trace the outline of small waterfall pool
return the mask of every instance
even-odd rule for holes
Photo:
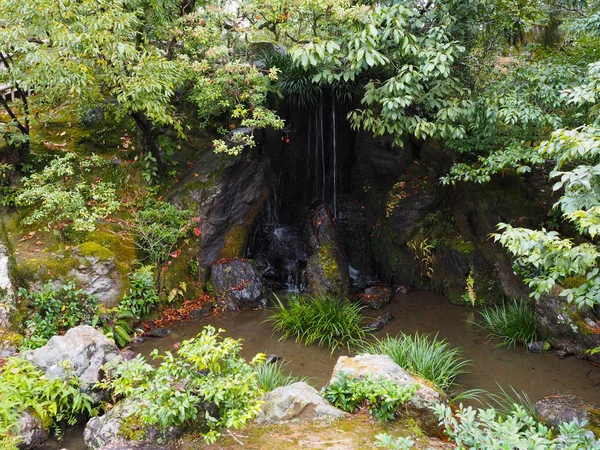
[[[571,357],[561,360],[554,353],[534,354],[521,347],[511,349],[495,347],[475,325],[468,322],[477,318],[476,310],[469,307],[453,305],[444,297],[427,292],[415,291],[405,295],[396,294],[393,301],[378,311],[366,311],[371,318],[388,312],[394,314],[394,320],[374,335],[380,337],[401,333],[433,333],[445,338],[454,346],[461,347],[465,358],[472,360],[471,373],[460,376],[456,381],[467,389],[477,388],[495,392],[499,391],[497,383],[507,390],[511,386],[518,391],[523,391],[534,401],[556,392],[573,394],[600,405],[600,369],[585,361]],[[147,357],[155,347],[161,351],[172,350],[174,343],[194,337],[207,323],[226,330],[226,335],[243,339],[243,356],[250,360],[257,352],[272,353],[289,361],[288,367],[295,375],[309,377],[309,382],[319,389],[327,382],[337,359],[344,352],[337,352],[330,356],[329,350],[313,346],[307,347],[292,340],[278,341],[279,335],[272,335],[271,324],[263,322],[269,315],[268,310],[229,312],[219,317],[178,324],[172,327],[172,334],[163,339],[149,339],[133,349]],[[84,450],[81,427],[68,431],[63,442],[49,442],[43,449]]]

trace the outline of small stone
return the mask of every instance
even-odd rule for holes
[[[541,353],[550,349],[550,344],[546,342],[542,341],[535,341],[537,342],[532,342],[528,344],[527,343],[527,347],[530,352],[537,353]]]
[[[377,319],[373,324],[369,325],[369,329],[372,331],[378,331],[380,330],[394,318],[392,314],[390,313],[386,313],[377,317]]]
[[[558,394],[547,396],[534,403],[534,408],[541,421],[556,428],[560,426],[561,423],[570,422],[576,419],[580,421],[585,420],[589,423],[596,424],[600,418],[593,412],[598,410],[598,406],[591,404],[579,397],[572,395],[558,393]]]
[[[269,354],[266,359],[266,364],[271,364],[281,360],[282,359],[278,356],[274,354]]]
[[[379,309],[385,305],[390,302],[392,293],[391,289],[385,286],[371,286],[359,294],[359,301],[363,304],[373,309]]]
[[[400,284],[395,288],[395,292],[403,295],[408,294],[409,290],[409,289],[406,285]]]

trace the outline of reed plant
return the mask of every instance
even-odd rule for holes
[[[451,347],[445,339],[440,339],[437,334],[432,337],[429,335],[416,333],[415,335],[400,334],[396,337],[388,337],[363,345],[361,353],[388,355],[401,367],[430,381],[440,388],[446,390],[451,386],[458,375],[468,372],[467,368],[472,362],[462,358],[460,349]]]
[[[363,307],[344,298],[332,294],[318,295],[311,295],[293,294],[288,297],[287,306],[276,296],[275,301],[275,308],[267,321],[273,323],[273,331],[281,333],[281,340],[293,337],[307,346],[315,344],[329,348],[332,353],[340,347],[350,348],[359,346],[364,340],[366,333],[366,327],[362,323],[363,316],[361,312]]]
[[[287,386],[296,382],[307,381],[307,377],[299,378],[294,376],[286,369],[289,363],[282,360],[271,363],[264,363],[258,364],[254,367],[257,382],[262,391],[269,392],[279,387]]]
[[[480,312],[482,323],[474,323],[487,332],[489,338],[499,340],[497,347],[507,346],[508,347],[514,347],[518,344],[526,345],[531,342],[535,341],[537,337],[536,331],[537,327],[535,316],[532,306],[528,301],[521,299],[516,299],[500,306],[487,308]]]

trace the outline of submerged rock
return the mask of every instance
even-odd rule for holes
[[[562,422],[570,422],[576,419],[579,421],[586,420],[590,425],[597,426],[600,422],[600,411],[598,406],[589,403],[577,396],[560,393],[545,397],[535,402],[534,408],[541,421],[557,428]]]
[[[313,254],[308,258],[306,273],[309,290],[317,294],[331,293],[336,294],[344,294],[348,292],[350,285],[349,266],[337,228],[335,218],[328,207],[323,202],[312,209],[308,221],[308,240]]]
[[[93,450],[103,448],[118,449],[127,449],[132,448],[140,449],[169,448],[155,445],[156,442],[166,442],[178,438],[182,433],[182,429],[172,427],[165,431],[160,430],[159,428],[143,424],[138,415],[136,406],[142,399],[128,398],[118,403],[103,415],[90,419],[84,431],[84,440],[87,447]],[[145,447],[140,445],[152,445],[155,447]]]
[[[378,331],[382,329],[386,325],[392,321],[394,317],[391,313],[385,313],[384,315],[378,316],[376,321],[368,327],[371,331]]]
[[[28,450],[36,448],[43,444],[47,440],[49,433],[44,427],[41,419],[36,415],[24,411],[20,416],[18,425],[19,433],[21,440],[17,447],[21,450]]]
[[[249,260],[235,258],[220,261],[212,266],[212,279],[214,288],[220,299],[225,305],[227,309],[234,311],[242,309],[249,309],[262,308],[266,306],[266,291],[261,277],[253,261]]]
[[[258,424],[267,423],[278,423],[293,420],[297,421],[324,420],[331,420],[346,417],[348,414],[330,405],[324,398],[320,396],[317,390],[303,382],[297,382],[287,386],[280,387],[266,394],[263,398],[264,402],[258,415],[255,420]]]
[[[370,308],[375,309],[379,309],[391,301],[392,297],[392,293],[391,289],[385,286],[372,286],[367,288],[361,292],[358,296],[358,300],[364,305]]]
[[[157,338],[163,338],[171,334],[173,332],[172,331],[166,328],[160,327],[155,329],[154,329],[145,334],[148,335],[146,336]]]
[[[527,348],[530,352],[537,353],[543,353],[541,352],[546,351],[550,350],[550,346],[547,342],[543,341],[535,341],[537,342],[532,342],[527,344]]]
[[[417,420],[421,428],[428,433],[433,434],[438,433],[438,421],[435,411],[435,406],[445,400],[445,395],[439,390],[432,387],[424,380],[412,376],[397,364],[387,355],[359,355],[355,357],[340,356],[335,366],[329,383],[333,383],[337,376],[342,373],[354,378],[363,378],[367,376],[377,379],[390,380],[402,386],[418,384],[418,390],[406,406],[407,413]]]
[[[102,366],[106,363],[119,355],[118,347],[100,331],[90,326],[85,325],[70,329],[64,336],[53,336],[44,347],[23,353],[24,358],[43,371],[49,378],[63,378],[71,374],[78,377],[83,389],[91,389],[95,383],[101,380]]]

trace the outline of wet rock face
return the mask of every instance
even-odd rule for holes
[[[19,450],[28,450],[36,448],[42,445],[47,439],[49,434],[47,430],[44,429],[41,419],[39,417],[28,412],[23,412],[20,417],[18,427],[21,441],[18,445]]]
[[[576,396],[561,393],[545,397],[535,403],[534,408],[541,421],[556,428],[563,422],[570,422],[576,419],[580,422],[584,420],[589,424],[597,426],[600,421],[600,416],[598,413],[598,406],[590,404],[583,399]]]
[[[303,382],[297,382],[288,386],[280,387],[266,394],[263,398],[264,402],[258,415],[255,420],[258,424],[271,423],[277,423],[294,420],[294,421],[327,420],[342,418],[348,416],[348,414],[330,405],[324,398],[320,396],[317,390]]]
[[[350,288],[349,268],[348,263],[338,231],[335,219],[327,205],[320,203],[312,209],[308,219],[307,230],[309,244],[313,253],[308,260],[306,270],[307,279],[309,290],[317,294],[331,293],[336,294],[345,294]]]
[[[242,309],[252,309],[266,307],[266,290],[263,284],[263,281],[253,261],[242,259],[230,259],[217,262],[212,268],[212,279],[215,290],[219,297],[224,303],[227,309],[234,311]]]
[[[44,346],[37,349],[23,353],[23,357],[43,371],[49,378],[62,378],[67,375],[63,366],[66,362],[69,367],[69,372],[77,376],[84,390],[92,388],[94,384],[101,379],[101,367],[106,363],[119,355],[119,351],[115,344],[111,341],[98,330],[90,326],[85,325],[70,329],[64,336],[55,336]]]
[[[600,353],[591,354],[587,351],[600,346],[600,335],[587,323],[586,318],[595,323],[595,317],[592,310],[588,308],[579,309],[574,305],[569,303],[563,298],[558,295],[547,295],[534,302],[534,308],[538,330],[538,335],[548,341],[552,347],[560,351],[564,356],[573,355],[589,359],[596,362],[600,362]]]
[[[399,366],[388,355],[359,355],[352,358],[344,356],[339,358],[333,370],[330,383],[334,381],[338,374],[343,373],[351,377],[363,378],[369,376],[378,379],[390,380],[402,386],[415,384],[420,387],[413,397],[407,404],[407,411],[419,424],[422,429],[428,433],[433,434],[438,433],[438,420],[434,410],[436,405],[445,400],[444,394],[430,386],[425,382],[414,377]]]
[[[141,450],[166,449],[171,447],[156,445],[156,441],[165,442],[175,439],[182,434],[182,430],[174,427],[164,431],[152,426],[144,425],[137,415],[135,404],[141,400],[129,398],[121,401],[103,415],[89,420],[84,431],[84,439],[86,446],[90,449],[128,449],[133,448]]]

